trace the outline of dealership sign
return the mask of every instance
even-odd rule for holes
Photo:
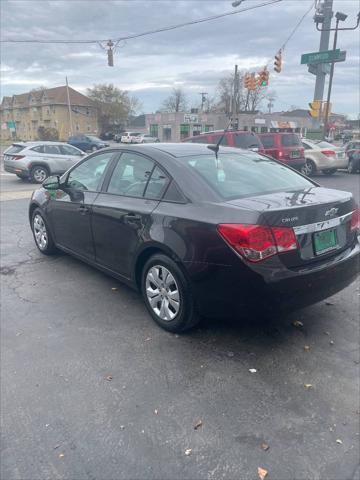
[[[184,123],[197,123],[199,122],[199,118],[197,114],[185,114],[184,117]]]

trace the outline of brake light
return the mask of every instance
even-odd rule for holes
[[[278,151],[278,156],[280,159],[283,155],[283,152],[282,151]]]
[[[295,234],[292,228],[286,227],[271,227],[259,225],[225,224],[221,224],[217,227],[219,233],[232,248],[244,258],[252,262],[258,262],[277,254],[297,249],[298,247]]]
[[[23,156],[25,155],[13,155],[12,158],[12,160],[19,160],[25,157]]]
[[[360,229],[360,208],[358,208],[352,212],[351,221],[351,231],[355,231]]]
[[[327,150],[322,150],[321,153],[328,157],[336,156],[336,155],[335,151]]]

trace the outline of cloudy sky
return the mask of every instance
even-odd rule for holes
[[[1,44],[1,96],[25,92],[42,85],[48,87],[63,85],[67,76],[72,87],[86,93],[86,88],[96,83],[112,83],[122,89],[129,90],[141,100],[144,112],[155,111],[174,86],[182,86],[187,93],[193,106],[198,106],[201,90],[215,94],[218,80],[238,64],[241,70],[255,71],[270,61],[272,70],[273,56],[314,0],[284,0],[276,4],[209,22],[122,42],[115,55],[115,67],[108,67],[105,51],[98,45]],[[111,39],[234,10],[229,0],[0,0],[1,38],[32,39]],[[283,69],[280,75],[271,74],[269,88],[277,93],[275,110],[286,110],[293,106],[305,108],[313,96],[315,77],[307,72],[307,67],[299,64],[301,53],[317,51],[321,34],[316,31],[311,11],[287,46],[284,55]],[[359,112],[359,85],[360,71],[359,30],[339,33],[338,47],[348,52],[346,62],[336,64],[332,98],[334,111],[348,114],[355,118]],[[334,9],[348,14],[347,26],[354,26],[360,5],[359,0],[334,0]],[[244,0],[239,9],[262,3],[267,0]]]

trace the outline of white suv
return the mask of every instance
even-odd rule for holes
[[[141,136],[142,134],[138,132],[124,132],[121,137],[121,143],[141,143]]]

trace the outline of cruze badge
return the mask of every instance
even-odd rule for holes
[[[336,215],[339,209],[334,207],[330,209],[325,212],[325,216],[332,216]]]

